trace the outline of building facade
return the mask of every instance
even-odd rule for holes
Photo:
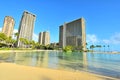
[[[12,36],[10,37],[12,37],[14,28],[15,22],[13,18],[9,16],[6,16],[4,20],[3,28],[2,29],[2,33],[3,33],[8,37]]]
[[[38,42],[43,45],[47,45],[50,44],[50,33],[46,31],[44,32],[40,32],[39,35],[39,41]]]
[[[79,18],[81,19],[78,19],[68,23],[65,23],[59,27],[59,46],[62,48],[69,45],[76,47],[82,46],[84,51],[85,49],[86,51],[86,35],[85,26],[85,22],[84,18]]]
[[[34,24],[36,17],[35,15],[30,13],[31,12],[24,11],[24,12],[21,19],[18,32],[18,37],[17,38],[18,40],[17,47],[22,47],[22,48],[27,46],[23,44],[20,40],[20,38],[24,38],[30,41],[32,40],[33,32],[34,28]]]
[[[39,35],[39,39],[38,37],[39,41],[38,39],[39,44],[42,44],[43,40],[42,42],[43,38],[43,32],[40,32]]]

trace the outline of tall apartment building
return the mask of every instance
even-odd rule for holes
[[[38,42],[43,45],[46,45],[50,44],[50,33],[45,31],[46,32],[40,32],[39,35],[39,41]]]
[[[24,11],[24,13],[23,13],[19,27],[18,34],[18,38],[17,36],[18,42],[17,47],[26,47],[20,40],[20,38],[24,38],[30,41],[32,40],[33,32],[34,28],[34,24],[36,17],[35,15],[30,13],[31,12]],[[28,47],[28,46],[27,45],[27,47]]]
[[[59,27],[59,46],[62,48],[69,45],[77,47],[80,46],[82,46],[84,51],[85,49],[86,51],[86,35],[85,26],[85,22],[84,18],[79,18],[81,19],[78,19],[68,23],[65,23]]]
[[[40,31],[39,36],[38,40],[39,38],[38,42],[41,44],[44,44],[42,43],[43,41],[42,42],[43,36],[43,32],[41,32]]]
[[[2,33],[3,33],[8,37],[12,36],[14,28],[15,22],[13,18],[9,16],[6,16],[4,19],[4,25],[3,23]]]

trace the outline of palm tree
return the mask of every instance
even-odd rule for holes
[[[5,44],[5,40],[7,39],[7,37],[4,33],[0,33],[0,42],[4,42]]]
[[[16,40],[14,44],[16,47],[17,47],[18,38],[17,40],[19,33],[17,32],[15,33],[14,34],[15,40]]]
[[[103,46],[99,45],[96,45],[97,49],[98,47],[100,52],[101,50],[99,49]]]
[[[110,46],[108,44],[107,48],[108,46],[108,53],[110,50]]]
[[[10,47],[14,47],[14,46],[16,42],[17,41],[11,38],[13,37],[8,37],[6,40],[6,42],[9,48]]]
[[[38,49],[40,49],[41,45],[37,42],[35,44],[35,48]]]
[[[20,42],[22,42],[25,46],[23,47],[28,47],[29,43],[29,41],[28,40],[24,38],[20,38]]]
[[[30,43],[31,42],[27,39],[25,39],[25,44],[27,48],[29,47]]]
[[[13,35],[16,37],[18,37],[18,32],[17,32]]]
[[[20,40],[23,44],[24,42],[24,38],[20,38]]]
[[[105,51],[105,45],[103,45],[104,49],[104,53]]]
[[[88,44],[89,43],[86,43],[86,47]]]
[[[35,41],[33,40],[28,42],[30,43],[30,47],[34,48],[35,46]]]
[[[93,53],[94,50],[93,49],[96,47],[93,45],[91,45],[90,48],[90,50],[91,48]]]
[[[88,43],[86,43],[86,48],[88,45]],[[87,51],[89,51],[89,48],[87,48]]]
[[[46,47],[47,51],[50,45],[48,44],[49,45],[45,45],[45,49]]]
[[[11,41],[12,47],[14,47],[16,42],[16,40],[12,39]]]
[[[73,46],[66,46],[63,50],[66,52],[71,52],[73,50]]]
[[[11,45],[12,41],[12,37],[9,37],[5,40],[9,48],[12,44]]]

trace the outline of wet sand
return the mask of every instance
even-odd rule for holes
[[[80,71],[82,72],[72,72],[68,71],[58,70],[43,68],[39,68],[26,66],[18,65],[11,63],[0,63],[0,80],[117,80],[109,77],[108,77],[97,75],[90,73]]]

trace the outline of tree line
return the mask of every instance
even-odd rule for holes
[[[110,51],[110,45],[90,45],[90,48],[93,52],[95,48],[96,48],[100,49],[97,51],[101,51],[102,47],[104,52],[105,52],[107,47],[109,49],[106,51]]]
[[[52,45],[48,44],[50,45],[42,45],[37,42],[36,42],[33,40],[29,41],[29,40],[24,38],[20,38],[19,41],[25,45],[26,46],[28,46],[24,48],[40,49],[53,49],[51,50],[58,48],[56,46]],[[16,39],[12,39],[12,37],[7,37],[4,33],[0,33],[0,47],[3,48],[17,48],[17,44],[18,40]],[[17,33],[15,33],[14,36],[16,37],[20,34]]]

